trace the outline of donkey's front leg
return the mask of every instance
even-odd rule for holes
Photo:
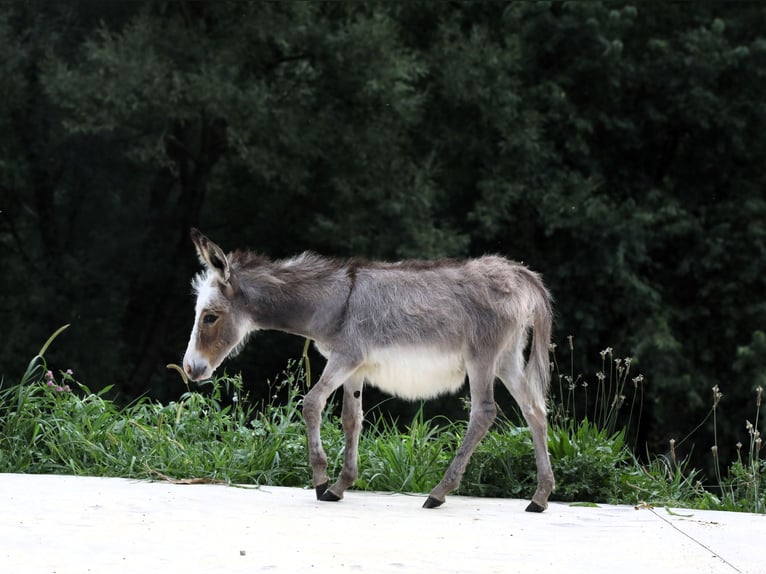
[[[357,461],[359,436],[361,432],[363,415],[362,404],[362,397],[363,377],[352,375],[344,385],[344,393],[341,417],[345,438],[344,463],[339,479],[320,498],[324,501],[337,501],[343,498],[344,491],[352,486],[358,475]]]
[[[303,414],[306,422],[308,439],[309,458],[312,469],[312,482],[316,490],[317,499],[321,499],[327,489],[329,481],[327,473],[327,457],[322,445],[320,431],[322,412],[330,395],[343,384],[356,368],[357,364],[345,356],[332,353],[329,358],[325,368],[318,382],[305,396],[303,402]]]
[[[432,491],[423,506],[425,508],[435,508],[441,506],[444,502],[448,493],[458,487],[471,456],[478,444],[485,435],[496,417],[497,409],[494,401],[493,386],[494,379],[492,375],[484,370],[472,370],[469,366],[469,380],[471,395],[471,407],[468,427],[462,443],[456,455],[439,484]]]

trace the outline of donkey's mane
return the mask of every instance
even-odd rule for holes
[[[229,260],[234,273],[252,278],[268,276],[270,281],[278,281],[293,282],[308,279],[320,279],[335,274],[348,268],[350,261],[321,256],[308,250],[296,256],[284,259],[273,260],[267,257],[251,251],[235,251],[229,255]]]

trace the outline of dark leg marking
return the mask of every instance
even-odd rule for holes
[[[531,501],[525,510],[528,512],[540,513],[544,511],[545,509],[544,507],[540,505],[533,501]]]
[[[443,504],[444,502],[437,499],[431,496],[429,496],[423,505],[423,508],[427,508],[428,509],[433,508],[437,508]]]
[[[322,500],[322,497],[325,493],[329,485],[329,481],[327,481],[315,487],[316,495],[316,496],[318,500]]]
[[[358,390],[353,392],[355,393],[353,394],[354,398],[359,398],[361,394],[361,391]]]

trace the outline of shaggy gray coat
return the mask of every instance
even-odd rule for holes
[[[494,255],[462,261],[447,260],[388,263],[336,260],[309,253],[277,262],[242,250],[228,255],[195,229],[191,235],[205,269],[193,282],[197,296],[195,321],[183,365],[190,379],[208,378],[226,357],[238,348],[253,330],[275,329],[311,338],[328,362],[318,382],[303,398],[313,479],[320,500],[339,500],[357,476],[357,448],[362,418],[361,395],[364,382],[407,400],[424,399],[459,389],[468,375],[472,405],[468,429],[462,444],[441,482],[432,490],[424,506],[433,508],[443,503],[447,493],[457,488],[471,454],[495,418],[494,380],[499,377],[519,404],[533,434],[538,474],[538,488],[527,510],[542,511],[555,484],[547,451],[546,399],[550,376],[548,353],[552,318],[551,299],[539,276],[521,264]],[[343,469],[337,482],[329,486],[327,460],[319,434],[320,415],[331,392],[344,386],[342,420],[346,438]],[[531,338],[529,360],[525,364],[524,349]]]

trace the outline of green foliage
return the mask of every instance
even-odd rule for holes
[[[309,361],[290,362],[265,402],[251,403],[239,376],[222,375],[206,384],[205,392],[187,390],[178,400],[163,404],[146,397],[122,408],[106,397],[109,387],[95,394],[75,379],[72,371],[49,371],[44,353],[66,326],[54,333],[31,361],[19,384],[0,389],[0,472],[51,473],[233,483],[306,486],[310,479],[304,424],[301,414],[302,391],[311,383],[305,376]],[[647,503],[744,511],[763,511],[766,463],[760,459],[761,433],[750,423],[750,443],[720,483],[720,497],[703,488],[687,459],[678,462],[671,444],[671,458],[654,457],[649,464],[641,464],[625,446],[625,429],[613,433],[583,418],[551,426],[547,440],[558,487],[551,499],[578,502]],[[467,422],[444,419],[424,420],[422,408],[403,432],[384,419],[362,434],[359,449],[360,474],[355,487],[366,490],[427,493],[441,478],[467,431]],[[535,458],[530,432],[501,417],[476,449],[458,491],[463,495],[530,498],[536,486]],[[322,423],[322,437],[329,456],[329,472],[336,476],[342,468],[344,437],[338,419],[326,413]],[[755,420],[760,415],[760,390]]]
[[[628,454],[631,463],[625,470],[615,487],[619,489],[621,499],[639,504],[645,501],[656,506],[687,506],[701,508],[707,496],[713,498],[711,494],[704,490],[698,480],[700,475],[699,471],[690,468],[688,458],[681,461],[675,461],[662,456],[652,456],[648,463],[641,463],[632,454]]]
[[[618,488],[628,455],[628,451],[624,444],[624,430],[611,435],[605,430],[601,430],[584,418],[577,424],[572,424],[567,428],[552,428],[549,433],[549,450],[557,483],[555,499],[567,501],[585,500],[600,501],[614,501],[618,499]]]
[[[422,408],[403,433],[398,431],[395,425],[382,420],[366,434],[361,437],[359,453],[359,465],[360,475],[356,483],[358,487],[367,490],[402,492],[427,492],[440,481],[443,473],[456,451],[456,440],[455,431],[460,425],[447,424],[441,425],[436,421],[423,421]]]
[[[73,324],[73,336],[56,350],[98,392],[110,385],[123,401],[143,395],[171,399],[162,367],[184,347],[189,326],[188,280],[198,267],[187,237],[189,225],[201,226],[227,247],[249,246],[276,257],[310,248],[334,255],[390,258],[456,256],[498,252],[524,261],[543,273],[557,301],[557,337],[579,333],[578,361],[587,364],[606,340],[633,353],[648,381],[643,441],[655,452],[697,422],[713,385],[720,383],[725,396],[716,425],[721,459],[732,459],[751,390],[762,383],[765,278],[766,223],[763,160],[766,155],[766,12],[759,3],[676,3],[582,2],[440,3],[191,2],[133,3],[9,3],[0,8],[0,93],[0,322],[3,326],[0,374],[18,381],[16,359],[62,319]],[[268,393],[265,380],[281,369],[290,344],[267,338],[239,360],[251,393]],[[712,418],[698,432],[693,464],[710,474],[705,453],[714,440]]]
[[[0,468],[3,472],[60,473],[150,478],[158,474],[185,478],[196,477],[240,483],[302,485],[307,481],[305,434],[298,407],[296,371],[286,370],[282,384],[294,385],[287,406],[268,405],[258,414],[243,396],[225,407],[221,402],[222,385],[230,385],[238,394],[243,391],[240,377],[224,377],[214,381],[211,394],[187,391],[178,401],[163,405],[144,398],[122,409],[103,396],[108,390],[95,394],[65,371],[55,376],[50,370],[41,375],[39,367],[45,368],[45,361],[39,360],[24,383],[4,389],[0,395]]]
[[[465,495],[501,497],[530,498],[534,492],[537,482],[534,452],[531,436],[528,428],[514,426],[502,418],[490,431],[480,443],[470,461],[458,492]]]

